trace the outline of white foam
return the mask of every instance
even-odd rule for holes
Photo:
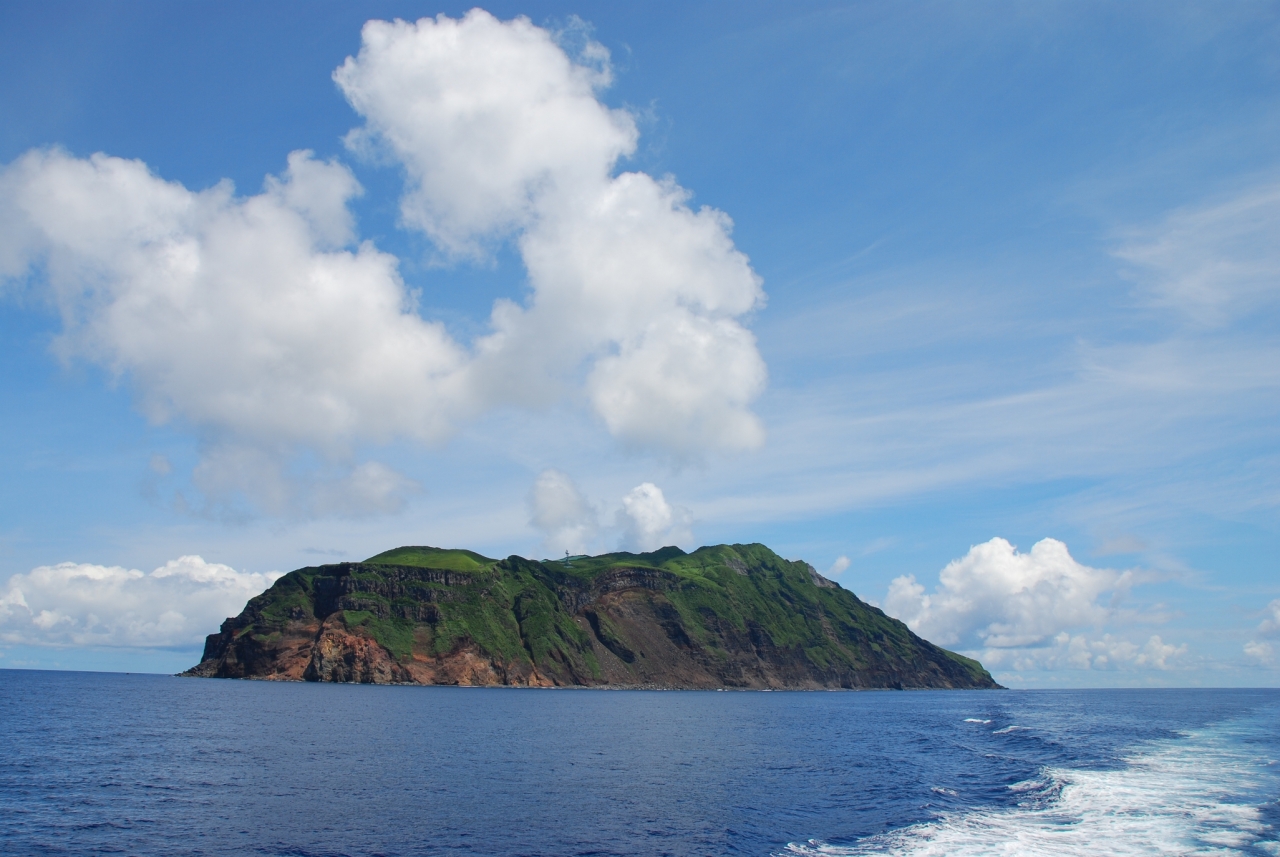
[[[1060,857],[1107,854],[1116,857],[1205,857],[1253,852],[1280,855],[1275,832],[1263,823],[1260,806],[1280,793],[1276,768],[1241,740],[1238,728],[1226,727],[1151,744],[1116,771],[1045,768],[1042,777],[1010,786],[1019,803],[1015,808],[953,814],[860,841],[853,846],[837,846],[815,840],[788,845],[786,854],[843,857],[872,854],[899,857],[974,857],[992,855]]]
[[[1027,728],[1016,725],[1012,725],[992,731],[992,734],[1007,734]]]
[[[972,723],[986,725],[990,724],[992,721],[989,719],[967,718],[962,722],[968,723]]]

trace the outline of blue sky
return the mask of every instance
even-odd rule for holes
[[[916,3],[494,4],[462,26],[468,6],[407,3],[146,3],[13,5],[0,11],[0,350],[0,468],[0,666],[176,671],[195,662],[201,637],[279,571],[409,544],[465,546],[493,555],[757,541],[816,566],[933,639],[980,657],[1010,686],[1267,685],[1280,683],[1280,454],[1276,429],[1280,408],[1280,8],[1273,3]],[[267,256],[289,243],[260,224],[312,231],[299,261],[367,266],[323,295],[284,293]],[[485,107],[504,132],[487,138],[448,111],[412,125],[425,81]],[[188,296],[150,248],[196,248],[208,276]],[[457,28],[468,47],[455,66],[415,66],[435,35]],[[452,18],[406,30],[382,47],[361,40],[365,21]],[[596,233],[590,211],[626,199],[634,230]],[[511,67],[492,90],[479,91],[475,70]],[[398,306],[341,303],[355,293],[404,298]],[[231,227],[257,204],[270,215],[248,232]],[[552,103],[522,85],[535,78],[564,95]],[[146,198],[150,220],[129,221],[132,202]],[[403,366],[434,366],[429,383]]]

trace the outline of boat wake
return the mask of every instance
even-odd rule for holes
[[[1276,762],[1275,725],[1271,720],[1250,719],[1148,744],[1116,770],[1044,768],[1039,777],[1009,786],[1017,796],[1017,807],[951,814],[845,845],[812,840],[788,845],[784,854],[841,857],[856,855],[898,855],[916,857],[983,855],[1043,855],[1047,857],[1107,854],[1122,857],[1148,855],[1201,857],[1211,855],[1280,855],[1280,841],[1268,818],[1275,819],[1280,788],[1280,763]]]

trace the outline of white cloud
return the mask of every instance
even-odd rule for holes
[[[544,534],[543,549],[553,557],[566,551],[572,554],[586,553],[598,530],[596,512],[568,475],[553,469],[548,469],[540,473],[530,494],[531,523]]]
[[[595,68],[573,62],[547,32],[522,17],[502,23],[483,10],[474,9],[458,21],[442,15],[413,22],[368,21],[363,28],[361,52],[334,72],[334,80],[367,123],[347,138],[357,150],[384,147],[406,168],[411,184],[401,204],[405,222],[424,231],[450,252],[477,252],[476,242],[495,233],[519,228],[534,218],[542,199],[549,194],[574,194],[581,187],[604,183],[615,160],[634,151],[638,134],[630,113],[608,109],[596,99],[596,90],[609,84],[608,64]]]
[[[833,578],[839,576],[850,567],[850,561],[847,556],[841,555],[834,562],[825,574],[826,577]]]
[[[1125,591],[1132,584],[1132,573],[1087,567],[1072,559],[1065,544],[1055,539],[1043,539],[1023,554],[1003,538],[995,538],[971,548],[966,556],[949,563],[940,573],[938,588],[929,595],[913,576],[900,577],[891,582],[885,609],[928,638],[946,645],[961,644],[1005,648],[1039,645],[1067,629],[1104,623],[1111,611],[1098,600],[1104,593]]]
[[[605,427],[625,444],[683,457],[762,444],[763,428],[749,407],[765,386],[765,364],[740,318],[764,303],[759,278],[729,237],[731,222],[721,211],[689,208],[687,192],[670,180],[612,170],[637,144],[632,115],[603,105],[596,93],[610,82],[607,50],[589,41],[575,62],[548,33],[521,17],[505,23],[477,9],[462,18],[367,23],[361,51],[335,71],[335,80],[366,122],[349,137],[354,148],[390,155],[407,171],[402,221],[432,237],[447,257],[479,256],[497,239],[517,242],[533,289],[525,304],[496,301],[489,332],[468,348],[419,315],[395,258],[357,240],[348,201],[363,191],[347,167],[294,151],[282,177],[268,177],[260,195],[237,197],[228,181],[198,193],[155,176],[144,163],[97,154],[82,160],[58,150],[31,151],[0,171],[0,279],[33,276],[46,286],[64,322],[58,353],[99,364],[130,384],[149,419],[193,427],[208,450],[198,481],[248,492],[264,509],[299,508],[289,497],[300,492],[272,475],[293,471],[309,449],[329,463],[346,461],[358,442],[439,442],[482,411],[505,404],[540,408],[580,390]],[[306,510],[357,505],[365,512],[393,508],[408,483],[370,464],[350,475],[360,483],[346,502],[301,503]],[[257,457],[276,461],[256,474],[235,462]]]
[[[529,494],[528,503],[531,524],[543,534],[542,550],[552,557],[567,551],[574,554],[612,550],[612,541],[619,549],[643,552],[674,544],[689,545],[692,541],[691,525],[692,515],[688,510],[668,502],[662,490],[652,482],[644,482],[627,493],[612,515],[612,523],[601,523],[600,510],[606,506],[587,498],[569,475],[554,469],[546,469],[539,474]]]
[[[345,202],[358,188],[346,167],[315,161],[308,152],[293,152],[284,178],[269,178],[261,195],[237,199],[228,183],[197,193],[154,176],[143,163],[99,155],[83,160],[53,150],[29,152],[0,176],[0,236],[17,223],[37,236],[20,244],[5,240],[5,275],[16,276],[40,261],[65,327],[56,346],[64,356],[89,359],[131,379],[144,411],[157,423],[177,418],[214,434],[261,445],[304,444],[327,451],[361,438],[386,441],[398,435],[433,441],[446,435],[465,400],[454,379],[465,355],[440,326],[417,317],[393,259],[366,244],[350,251],[334,244],[350,237]]]
[[[1276,658],[1274,648],[1270,642],[1256,640],[1247,642],[1243,647],[1244,654],[1249,658],[1255,660],[1263,665],[1270,665],[1276,662]]]
[[[1049,645],[1035,648],[987,648],[979,653],[982,662],[990,669],[1011,669],[1019,671],[1066,669],[1091,670],[1110,670],[1143,669],[1169,670],[1175,667],[1179,659],[1187,654],[1187,646],[1165,643],[1159,635],[1152,635],[1143,643],[1107,633],[1093,637],[1082,634],[1071,634],[1064,631],[1056,636]]]
[[[1165,642],[1158,634],[1136,642],[1129,634],[1105,632],[1102,627],[1133,616],[1121,616],[1114,603],[1136,583],[1134,572],[1088,567],[1072,558],[1065,544],[1055,539],[1043,539],[1023,554],[1006,540],[997,538],[971,548],[966,556],[952,561],[940,572],[938,585],[931,594],[911,575],[893,579],[883,608],[929,640],[971,652],[990,668],[1022,670],[1087,669],[1171,669],[1187,652],[1187,646]]]
[[[591,401],[614,435],[636,446],[665,448],[685,454],[719,443],[731,448],[744,449],[758,446],[764,441],[763,427],[746,407],[763,387],[764,365],[755,350],[754,337],[733,321],[706,319],[677,308],[636,335],[622,341],[616,354],[599,359],[587,382]]]
[[[1146,229],[1132,231],[1116,255],[1133,265],[1135,274],[1154,304],[1175,308],[1197,323],[1215,327],[1280,297],[1280,185],[1256,188],[1225,201],[1179,209],[1168,215],[1162,222]]]
[[[766,372],[752,336],[737,319],[764,303],[759,279],[729,237],[731,221],[713,208],[690,209],[685,189],[638,172],[611,175],[619,158],[633,151],[637,134],[631,115],[604,107],[594,93],[609,82],[606,49],[589,42],[590,66],[572,61],[547,33],[522,18],[503,23],[479,9],[461,18],[366,24],[361,54],[343,64],[334,77],[367,123],[353,139],[390,150],[406,167],[411,183],[401,205],[406,224],[422,229],[449,252],[477,254],[496,235],[515,234],[533,291],[525,305],[498,300],[491,317],[493,332],[480,340],[467,382],[492,400],[538,404],[555,394],[563,379],[585,371],[587,397],[611,433],[630,444],[689,456],[708,449],[757,447],[764,431],[748,407],[764,388]]]
[[[149,573],[122,568],[70,562],[35,568],[29,573],[12,575],[0,600],[0,639],[13,644],[150,648],[198,646],[226,617],[238,614],[248,600],[266,589],[281,574],[239,572],[225,565],[207,562],[198,556],[183,556]]]
[[[688,545],[692,538],[689,528],[691,517],[687,510],[672,506],[665,498],[662,491],[653,483],[645,482],[631,490],[623,499],[622,508],[616,516],[623,533],[622,547],[627,550],[644,552],[683,542]]]

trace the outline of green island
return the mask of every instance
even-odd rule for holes
[[[674,546],[647,553],[618,553],[539,561],[513,556],[498,561],[467,550],[404,546],[366,559],[290,571],[207,638],[202,661],[184,676],[337,682],[565,687],[800,689],[923,688],[999,688],[979,662],[938,647],[820,574],[806,562],[785,560],[761,544],[705,546],[689,554]]]

